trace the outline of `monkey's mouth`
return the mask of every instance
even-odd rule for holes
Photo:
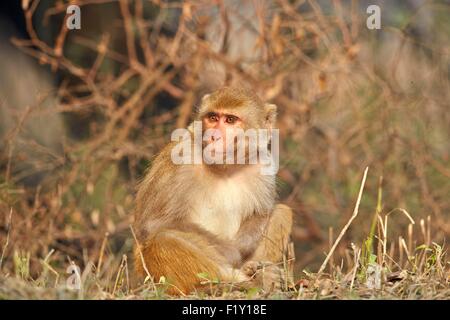
[[[249,151],[248,145],[244,145],[244,148],[242,149],[236,144],[231,143],[224,145],[220,143],[212,142],[206,143],[206,141],[203,145],[202,153],[204,162],[209,165],[238,165],[254,163],[249,159],[253,159]]]
[[[231,154],[235,154],[234,153],[233,149],[229,149],[231,148],[225,145],[224,145],[222,141],[216,141],[212,142],[205,142],[203,145],[202,154],[203,152],[203,156],[207,161],[210,157],[217,160],[221,159],[225,160],[226,157],[228,152],[231,152]],[[232,150],[230,151],[227,150]]]

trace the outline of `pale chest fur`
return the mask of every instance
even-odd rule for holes
[[[275,182],[273,176],[249,175],[242,174],[235,177],[217,180],[218,181],[210,180],[201,188],[199,194],[192,196],[189,204],[191,208],[191,213],[190,220],[195,223],[223,239],[233,239],[237,233],[243,220],[253,214],[265,213],[273,207]]]

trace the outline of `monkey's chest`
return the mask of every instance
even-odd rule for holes
[[[201,197],[196,197],[191,204],[192,212],[191,221],[219,237],[223,239],[233,239],[237,233],[243,220],[254,212],[255,206],[254,202],[251,196],[243,186],[236,183],[224,183],[217,187],[203,191]]]

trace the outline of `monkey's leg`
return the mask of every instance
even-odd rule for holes
[[[243,268],[244,273],[249,275],[254,273],[265,289],[269,288],[273,283],[277,287],[285,287],[285,284],[293,281],[293,264],[295,259],[293,249],[290,238],[292,228],[293,212],[288,206],[278,203],[275,207],[260,243],[250,261],[245,264]]]
[[[285,205],[281,204],[277,204],[270,218],[267,228],[264,233],[260,243],[254,254],[250,260],[263,261],[278,263],[282,262],[286,257],[293,258],[291,253],[289,253],[290,238],[292,227],[293,214],[292,209]]]
[[[168,290],[170,294],[188,293],[195,288],[200,288],[202,279],[197,275],[201,273],[206,273],[210,279],[219,279],[222,281],[241,281],[245,279],[242,273],[233,274],[233,269],[229,267],[223,256],[203,237],[195,233],[184,232],[175,230],[165,230],[160,232],[155,236],[147,240],[140,244],[140,250],[136,247],[134,253],[136,273],[143,278],[147,277],[147,270],[153,278],[155,282],[159,281],[160,277],[164,276],[172,286]],[[142,256],[145,264],[146,271],[142,262]]]

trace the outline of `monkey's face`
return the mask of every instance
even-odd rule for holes
[[[237,112],[232,113],[222,110],[208,112],[202,119],[204,140],[203,143],[203,147],[207,146],[213,149],[215,154],[219,154],[225,156],[227,152],[235,152],[237,143],[235,142],[240,131],[246,127],[244,121]]]
[[[230,154],[237,164],[251,163],[248,160],[253,157],[251,151],[258,147],[258,129],[266,129],[271,130],[275,124],[276,112],[276,106],[271,104],[265,104],[253,93],[237,88],[224,88],[203,97],[199,112],[196,119],[202,121],[203,135],[203,149],[208,149],[206,154],[222,163],[231,164],[228,161]],[[244,163],[239,160],[244,159]]]

